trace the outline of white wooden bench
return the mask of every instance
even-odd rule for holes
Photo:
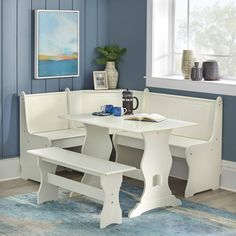
[[[171,133],[169,142],[172,156],[186,160],[188,168],[188,179],[184,197],[189,197],[196,193],[211,189],[218,189],[219,185],[221,170],[222,127],[222,99],[220,96],[215,100],[204,99],[155,93],[146,92],[144,94],[142,112],[147,113],[158,113],[167,117],[168,118],[190,121],[198,124],[198,125],[186,128],[177,129]],[[143,137],[137,134],[128,132],[120,132],[114,136],[115,147],[119,144],[119,151],[117,154],[117,161],[123,163],[134,166],[139,167],[140,162],[143,152],[144,146]],[[128,176],[142,180],[142,175],[133,173],[127,173]]]
[[[27,150],[38,148],[54,146],[65,148],[75,147],[83,144],[85,135],[85,130],[83,127],[71,128],[71,127],[68,121],[58,118],[59,115],[68,113],[68,92],[61,92],[37,94],[26,94],[22,91],[20,98],[20,151],[21,173],[22,178],[26,179],[30,179],[38,181],[41,180],[37,166],[37,160],[28,154]]]
[[[122,213],[119,201],[119,192],[122,181],[122,174],[125,172],[135,170],[135,168],[133,167],[97,158],[74,152],[55,147],[50,147],[41,149],[29,150],[28,153],[34,155],[38,160],[38,164],[41,175],[41,184],[37,196],[37,203],[40,204],[44,202],[58,199],[58,187],[59,187],[78,193],[103,201],[103,207],[100,220],[100,228],[104,228],[109,225],[114,223],[118,224],[122,224]],[[100,177],[100,181],[101,189],[78,182],[61,176],[55,175],[57,165],[69,168],[78,171],[94,175]]]

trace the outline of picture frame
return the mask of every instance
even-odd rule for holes
[[[78,77],[79,75],[79,11],[61,10],[35,10],[35,74],[34,78],[37,79],[65,78],[66,77]]]
[[[95,90],[102,89],[108,89],[108,85],[107,72],[105,71],[93,71],[93,75],[94,87]]]

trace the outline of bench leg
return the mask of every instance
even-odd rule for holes
[[[214,190],[218,189],[220,184],[221,162],[221,158],[220,153],[217,148],[212,145],[206,144],[208,145],[198,145],[190,147],[186,152],[186,161],[188,166],[189,172],[187,184],[185,192],[185,197],[190,197],[197,193],[208,190]]]
[[[104,192],[104,199],[103,208],[101,213],[100,224],[100,228],[104,228],[109,225],[112,224],[121,224],[122,222],[122,212],[120,207],[119,198],[119,192],[122,181],[122,174],[115,174],[117,175],[103,176],[101,178],[101,185]]]
[[[50,173],[54,174],[56,171],[56,169],[57,165],[50,163],[45,162],[38,158],[38,164],[40,172],[41,178],[41,182],[37,195],[37,204],[40,204],[47,201],[56,200],[58,199],[58,187],[50,184],[48,182],[48,173]]]

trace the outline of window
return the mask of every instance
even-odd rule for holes
[[[236,0],[148,0],[148,31],[147,40],[148,44],[147,49],[147,77],[155,77],[176,76],[181,75],[181,67],[182,51],[185,49],[193,49],[195,56],[195,60],[202,62],[211,59],[218,61],[220,70],[220,75],[226,78],[232,78],[236,79]]]

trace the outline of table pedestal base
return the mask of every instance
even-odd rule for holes
[[[181,205],[181,201],[178,199],[173,195],[170,196],[161,198],[160,198],[155,201],[151,201],[149,200],[147,201],[143,201],[137,204],[136,205],[129,213],[129,218],[132,218],[138,216],[147,211],[157,208],[169,206],[176,206]]]
[[[129,217],[136,217],[149,210],[160,207],[173,206],[181,205],[181,201],[174,196],[171,192],[168,182],[169,175],[172,163],[172,157],[169,148],[169,137],[171,130],[162,130],[164,131],[152,132],[146,132],[142,134],[144,138],[144,151],[142,159],[140,165],[144,178],[144,189],[139,203],[130,211]]]

